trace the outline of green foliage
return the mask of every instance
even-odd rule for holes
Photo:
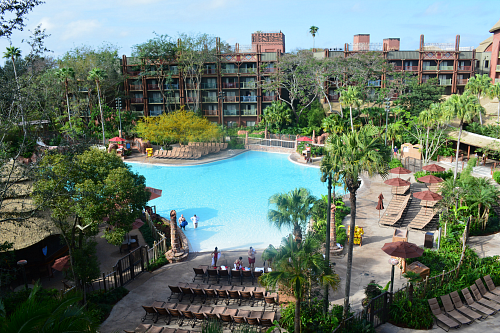
[[[329,333],[337,327],[342,318],[343,307],[339,305],[333,305],[333,308],[325,315],[323,315],[323,300],[315,298],[307,302],[305,301],[300,303],[301,309],[301,316],[300,320],[301,324],[301,333],[307,333],[322,332]],[[283,328],[290,333],[294,333],[295,303],[291,302],[283,309],[282,307],[280,323]]]
[[[95,279],[100,276],[100,264],[99,260],[97,256],[97,242],[91,239],[83,240],[81,247],[77,248],[73,250],[73,269],[68,271],[71,279],[76,280],[77,278],[81,280],[82,284]],[[73,271],[77,277],[71,276]]]
[[[105,137],[109,139],[118,136],[120,127],[120,117],[121,119],[123,133],[129,134],[133,131],[135,122],[137,118],[132,111],[121,110],[119,115],[117,109],[109,107],[108,105],[103,105],[102,110],[105,121],[104,123]],[[88,125],[88,128],[91,134],[95,137],[99,137],[101,134],[101,119],[99,106],[91,109],[90,118],[91,120]]]
[[[151,272],[169,263],[169,262],[164,256],[157,258],[157,260],[149,264],[147,268],[149,272]]]
[[[403,167],[403,165],[399,159],[397,158],[392,158],[388,165],[389,169],[391,169],[399,167]]]
[[[269,106],[264,109],[262,117],[263,121],[268,125],[268,130],[272,130],[273,126],[277,128],[278,133],[282,127],[287,125],[291,123],[291,111],[287,104],[281,101],[273,101]]]
[[[152,234],[150,226],[146,223],[139,228],[139,229],[146,243],[151,248],[153,247],[155,239],[154,238]]]
[[[17,270],[16,259],[15,254],[13,248],[13,244],[7,241],[2,242],[4,243],[0,243],[0,288],[8,285],[17,278],[16,274]]]
[[[222,333],[223,331],[222,323],[218,320],[210,320],[212,319],[203,321],[201,331],[203,333]]]
[[[8,318],[23,302],[27,301],[31,293],[30,289],[27,290],[23,288],[23,289],[17,292],[13,292],[9,293],[2,298],[5,311]],[[36,301],[40,303],[44,303],[58,296],[59,293],[57,289],[47,289],[41,288],[35,295]]]
[[[453,178],[453,170],[451,169],[440,172],[435,172],[423,171],[419,171],[414,173],[414,176],[417,182],[421,183],[423,183],[417,180],[420,178],[429,175],[434,175],[434,176],[442,178],[443,180],[447,180],[448,179]]]
[[[391,322],[398,326],[416,329],[430,329],[433,324],[433,317],[426,299],[419,299],[417,298],[410,302],[407,297],[402,297],[392,303],[389,310],[389,314],[391,319]]]
[[[403,107],[413,115],[418,115],[420,112],[429,108],[431,104],[441,102],[445,87],[438,84],[438,78],[433,78],[423,83],[419,83],[417,77],[407,78],[407,92],[399,97],[398,104]]]
[[[467,125],[465,129],[466,131],[498,139],[500,138],[500,126],[491,124],[485,125],[481,125],[478,123],[472,123],[468,125]]]
[[[493,178],[497,184],[500,184],[500,171],[495,171],[493,174]]]
[[[228,149],[245,149],[244,143],[239,143],[237,139],[233,138],[228,142]]]
[[[242,324],[244,325],[239,324],[236,328],[234,328],[232,332],[241,333],[258,333],[263,331],[258,331],[257,328],[254,327],[249,325],[250,324]]]
[[[114,305],[129,293],[127,289],[123,287],[118,287],[106,292],[102,290],[93,293],[88,296],[88,306],[89,310],[99,323],[102,323],[109,315]]]
[[[390,281],[388,282],[384,288],[376,283],[375,280],[371,280],[367,285],[365,288],[365,297],[362,301],[362,305],[364,306],[368,305],[371,300],[376,297],[382,294],[382,292],[386,291],[390,285]]]
[[[313,227],[314,235],[320,242],[326,242],[326,215],[328,210],[326,200],[327,202],[327,197],[323,195],[322,199],[316,201],[313,207],[313,217],[316,221]],[[337,243],[338,243],[344,246],[347,238],[346,228],[342,224],[343,220],[350,212],[350,208],[346,206],[341,197],[334,200],[336,206],[335,217],[335,223]]]

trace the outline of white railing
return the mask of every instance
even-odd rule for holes
[[[295,141],[273,139],[253,138],[249,137],[248,140],[248,144],[251,145],[256,145],[272,147],[278,147],[290,149],[295,149]]]

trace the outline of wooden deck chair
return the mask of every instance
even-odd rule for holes
[[[278,300],[278,295],[277,293],[273,293],[269,295],[264,297],[264,312],[265,310],[266,305],[271,306],[273,311],[275,310],[275,307],[279,305]]]
[[[200,297],[200,300],[201,298],[203,305],[206,301],[206,297],[207,298],[205,293],[203,289],[204,288],[192,288],[193,294],[193,301],[196,297]]]
[[[138,325],[135,329],[134,332],[144,333],[151,328],[152,325],[150,324],[142,324]]]
[[[496,287],[490,275],[487,275],[483,277],[484,281],[485,281],[489,291],[492,293],[497,294],[495,295],[500,295],[500,287]]]
[[[494,302],[482,297],[482,296],[475,284],[471,285],[469,289],[470,289],[476,301],[477,302],[483,305],[495,310],[495,311],[499,311],[500,309],[500,304]]]
[[[195,275],[192,280],[193,282],[197,279],[202,279],[203,282],[205,282],[205,279],[207,275],[207,270],[203,268],[197,267],[199,268],[194,268],[193,266],[193,268]]]
[[[208,288],[206,289],[204,289],[205,297],[206,295],[205,302],[207,299],[211,299],[214,300],[214,303],[217,304],[217,294],[215,290],[216,289]]]
[[[221,269],[221,270],[218,271],[219,275],[219,281],[217,282],[220,282],[220,280],[226,280],[227,283],[230,284],[230,271],[226,269],[226,270]]]
[[[242,276],[241,280],[241,284],[243,284],[243,281],[246,279],[251,281],[253,286],[254,282],[254,279],[253,274],[251,270],[242,270],[241,272]]]
[[[456,309],[463,314],[474,320],[481,320],[487,317],[487,316],[481,314],[469,308],[463,304],[459,295],[457,291],[455,291],[449,294],[453,303]]]
[[[240,303],[241,306],[241,302],[245,301],[247,301],[249,303],[253,300],[252,296],[251,291],[244,290],[244,291],[239,291],[241,300]]]
[[[157,311],[158,316],[157,321],[160,317],[164,317],[164,320],[166,324],[169,319],[170,315],[166,307],[164,306],[162,307],[155,307],[156,313]]]
[[[449,329],[454,328],[458,328],[462,325],[460,323],[442,313],[438,302],[436,298],[431,298],[433,299],[428,299],[428,302],[432,312],[436,320],[436,324],[440,327],[446,331],[449,331]],[[444,324],[447,328],[446,328],[438,324],[440,323]]]
[[[150,306],[142,306],[145,311],[145,313],[141,320],[143,322],[147,319],[149,320],[150,319],[155,323],[156,323],[158,316],[158,314],[154,307]],[[147,318],[149,317],[151,317],[152,318]]]
[[[268,328],[272,326],[276,316],[276,312],[274,311],[267,311],[269,312],[264,312],[261,318],[259,319],[260,325],[263,329]]]
[[[252,308],[257,302],[261,302],[265,304],[265,299],[264,292],[260,291],[256,291],[254,292],[253,293],[253,302],[251,306]]]
[[[188,287],[180,287],[181,291],[182,291],[183,297],[187,295],[190,296],[190,303],[192,303],[194,299],[194,293],[192,289]]]
[[[242,285],[242,275],[241,270],[233,270],[235,269],[231,270],[231,279],[230,283],[232,284],[234,279],[239,279],[240,281],[240,285]]]
[[[476,280],[475,283],[478,289],[483,297],[496,302],[500,302],[500,296],[495,294],[488,291],[484,285],[481,279],[480,278]]]
[[[182,319],[182,313],[179,309],[169,308],[167,309],[170,315],[169,320],[166,324],[169,325],[172,319],[175,319],[178,324]],[[180,324],[179,326],[181,326]]]
[[[168,301],[170,301],[174,295],[177,295],[178,300],[181,301],[182,301],[183,295],[181,290],[178,286],[174,286],[168,285],[168,286],[171,291],[171,293],[167,300]]]
[[[231,315],[227,314],[220,314],[219,317],[222,323],[223,326],[225,322],[227,324],[227,328],[231,330],[232,332],[233,323],[233,319]]]
[[[207,269],[207,273],[206,282],[207,284],[210,283],[210,279],[214,279],[216,283],[219,283],[219,274],[217,269]]]
[[[197,305],[199,306],[192,306],[187,310],[185,310],[181,311],[183,316],[183,318],[181,324],[178,326],[182,326],[183,325],[185,320],[187,320],[189,325],[190,323],[191,327],[194,327],[195,325],[197,320],[193,312],[199,313],[198,312],[201,308],[201,306]]]
[[[162,332],[163,333],[175,333],[176,329],[174,328],[169,328],[165,327]]]
[[[453,304],[449,294],[445,295],[439,297],[441,298],[446,314],[462,324],[462,325],[466,324],[468,325],[472,323],[473,321],[462,314],[456,310]]]
[[[239,291],[235,290],[231,290],[227,291],[228,295],[228,299],[231,300],[233,300],[236,304],[237,302],[239,307],[241,304],[241,296]]]
[[[497,313],[497,311],[491,309],[477,302],[475,302],[468,288],[465,288],[461,291],[464,297],[466,302],[469,307],[484,314],[488,316]]]
[[[258,283],[258,279],[263,273],[263,271],[255,271],[254,269],[253,273],[254,281],[257,281]]]
[[[224,298],[227,306],[229,303],[229,295],[227,290],[225,290],[217,289],[216,291],[218,300],[223,300]]]
[[[163,332],[163,327],[156,326],[152,326],[148,331],[147,329],[147,333],[159,333]]]

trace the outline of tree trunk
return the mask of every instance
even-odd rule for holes
[[[68,86],[68,82],[66,78],[65,83],[65,89],[67,102],[68,116],[68,120],[70,125],[70,129],[72,130],[71,117],[70,112],[69,99]]]
[[[300,226],[297,221],[296,223],[295,221],[294,226],[293,234],[295,238],[295,239],[297,242],[301,242],[302,240],[302,231]]]
[[[350,215],[351,213],[350,230],[349,240],[348,247],[348,254],[347,265],[346,278],[345,293],[343,315],[344,319],[346,319],[348,314],[349,304],[350,284],[351,280],[353,248],[354,233],[355,229],[356,205],[356,192],[359,186],[357,178],[351,182],[357,182],[348,187],[350,194],[350,200],[351,208]],[[349,180],[345,180],[348,182]]]
[[[353,133],[354,131],[353,125],[352,110],[352,106],[350,106],[350,117],[351,129]]]
[[[96,81],[98,93],[98,99],[100,111],[101,119],[102,130],[103,142],[104,147],[105,145],[105,136],[104,123],[104,119],[101,102],[100,95],[100,88],[99,83],[100,82]]]
[[[454,174],[454,182],[456,181],[458,169],[458,165],[459,149],[461,134],[462,134],[463,120],[460,120],[459,133],[457,142],[456,159],[456,164]]]
[[[294,327],[295,333],[300,333],[301,331],[300,312],[300,301],[297,297],[296,299],[295,304],[295,310]]]
[[[483,124],[482,119],[482,115],[480,110],[479,113],[479,121],[481,126]],[[480,94],[478,94],[478,102],[480,106]]]
[[[430,127],[427,127],[426,143],[425,147],[426,151],[425,155],[424,164],[427,164],[428,162],[428,156],[429,148],[428,144],[430,129]]]
[[[497,123],[500,123],[500,97],[496,97],[498,98],[497,115]]]
[[[327,210],[327,222],[326,220],[327,225],[326,234],[325,255],[325,259],[328,265],[330,264],[330,242],[331,214]],[[331,201],[332,179],[332,175],[331,172],[328,176],[328,184],[327,188],[328,192],[327,206],[329,210],[331,206]],[[323,312],[325,316],[328,313],[329,303],[328,296],[329,288],[328,284],[325,285],[324,306]]]

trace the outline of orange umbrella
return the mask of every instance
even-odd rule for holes
[[[124,139],[119,137],[115,137],[111,139],[108,140],[111,142],[122,142],[126,140]]]
[[[426,175],[428,176],[421,177],[416,180],[426,183],[440,183],[445,181],[441,178],[433,175]]]
[[[438,164],[432,164],[422,167],[423,170],[431,172],[441,172],[446,170],[446,169],[442,167],[437,165]]]
[[[61,271],[65,269],[69,268],[70,264],[70,259],[69,255],[62,257],[55,260],[53,266],[52,264],[52,268],[56,270]]]
[[[411,183],[400,178],[391,178],[393,179],[389,179],[383,182],[386,184],[392,186],[400,187],[401,186],[406,186],[411,185]],[[397,193],[397,188],[396,190],[396,195]]]
[[[411,171],[402,167],[395,167],[397,168],[390,169],[389,172],[395,174],[401,175],[402,174],[407,174],[411,173]]]
[[[133,222],[132,227],[133,231],[134,229],[138,229],[144,225],[144,222],[140,219],[136,219],[134,223]]]
[[[440,195],[436,193],[432,192],[428,190],[429,191],[425,191],[417,192],[413,193],[413,196],[418,199],[425,201],[438,201],[442,199],[443,197]],[[424,211],[425,214],[426,212],[426,207]]]

